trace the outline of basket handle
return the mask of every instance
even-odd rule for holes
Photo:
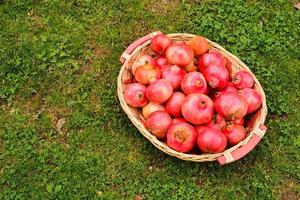
[[[254,130],[254,135],[248,142],[248,143],[241,147],[232,151],[233,152],[225,151],[224,155],[221,156],[217,158],[217,160],[220,165],[224,165],[235,161],[238,160],[246,155],[252,150],[255,148],[255,147],[260,141],[264,135],[267,129],[267,128],[263,123],[260,127]]]
[[[153,38],[155,35],[162,34],[162,32],[161,31],[158,31],[151,33],[141,38],[140,38],[129,45],[126,49],[122,54],[119,60],[123,65],[125,61],[129,58],[130,58],[130,55],[136,48],[144,43],[149,40]]]

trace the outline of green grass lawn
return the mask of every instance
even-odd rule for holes
[[[282,199],[287,200],[300,199],[300,17],[300,11],[293,7],[295,1],[281,0],[117,0],[0,0],[0,199],[133,199],[137,194],[146,199]],[[248,155],[237,162],[222,167],[215,163],[194,163],[179,160],[162,153],[147,141],[130,122],[119,105],[116,90],[116,79],[121,65],[117,60],[126,47],[137,38],[159,29],[165,33],[184,32],[202,35],[218,43],[236,55],[250,67],[263,86],[266,94],[269,112],[266,123],[268,130],[261,143]],[[56,127],[58,121],[66,120],[62,127]]]

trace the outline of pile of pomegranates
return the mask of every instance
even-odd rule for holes
[[[176,151],[186,153],[219,153],[223,151],[227,148],[235,145],[245,139],[249,122],[249,117],[258,110],[262,103],[262,96],[253,88],[254,80],[251,74],[247,70],[234,71],[229,60],[224,57],[217,51],[212,49],[205,37],[197,36],[187,41],[174,41],[164,34],[159,34],[153,38],[150,45],[151,53],[147,54],[142,54],[134,58],[131,67],[132,78],[129,82],[127,79],[124,95],[125,100],[130,107],[140,108],[145,121],[144,125],[152,134]]]

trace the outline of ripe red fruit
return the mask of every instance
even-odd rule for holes
[[[181,112],[181,106],[183,103],[185,99],[185,95],[181,92],[175,92],[170,98],[167,102],[166,105],[166,111],[173,117],[180,117],[182,115]]]
[[[143,116],[147,119],[151,113],[152,113],[156,111],[166,111],[165,107],[163,105],[152,102],[149,102],[147,105],[142,108],[142,112]]]
[[[154,36],[152,40],[151,41],[150,48],[156,53],[160,55],[164,55],[166,52],[167,48],[173,44],[173,41],[167,36],[163,34],[159,34],[159,35]]]
[[[246,135],[246,133],[245,128],[241,125],[232,123],[228,123],[222,128],[222,132],[224,133],[227,138],[228,144],[231,146],[233,146],[237,144],[244,139],[245,139]]]
[[[166,65],[167,63],[167,59],[163,56],[159,56],[156,60],[156,62],[157,66],[161,67],[162,65]]]
[[[170,82],[164,79],[160,79],[153,82],[147,87],[146,92],[147,98],[151,101],[156,103],[161,104],[168,100],[172,95],[173,94],[173,90],[172,86]]]
[[[173,65],[165,64],[163,65],[162,65],[159,67],[161,72],[162,72],[166,69],[167,69]]]
[[[220,90],[213,93],[213,99],[214,99],[221,95],[222,94],[230,92],[237,92],[238,90],[234,85],[232,82],[228,82],[228,83],[225,87]]]
[[[133,107],[141,107],[145,106],[148,102],[148,100],[146,96],[146,87],[143,85],[139,83],[133,83],[128,85],[127,84],[124,94],[124,98],[127,104],[128,104]]]
[[[215,119],[216,123],[216,125],[217,123],[220,128],[221,128],[226,125],[226,121],[225,118],[224,118],[218,114],[217,114]]]
[[[162,71],[162,78],[167,80],[171,83],[174,90],[176,90],[180,88],[183,78],[186,73],[183,69],[175,65],[173,65],[167,68]]]
[[[258,91],[254,90],[256,89],[248,88],[246,88],[239,91],[239,93],[243,95],[247,102],[248,106],[247,114],[252,113],[258,109],[261,106],[262,102],[262,98]]]
[[[225,118],[224,118],[218,114],[217,113],[215,120],[216,124],[221,128],[227,124],[228,123],[232,123],[242,125],[244,124],[244,118],[241,118],[234,121],[226,121]]]
[[[174,44],[168,48],[166,52],[166,57],[169,63],[174,64],[180,66],[185,66],[193,62],[194,57],[193,52],[193,51],[190,47],[185,44]]]
[[[144,55],[140,56],[134,59],[131,70],[133,75],[134,75],[137,68],[144,65],[149,64],[156,66],[154,65],[156,65],[156,61],[149,55]]]
[[[198,66],[201,72],[203,72],[206,67],[212,65],[216,65],[225,67],[226,63],[226,60],[222,55],[215,51],[211,51],[209,52],[204,54],[199,58],[198,62]]]
[[[199,56],[205,53],[209,50],[210,46],[208,42],[205,38],[200,36],[197,36],[193,38],[188,41],[187,43],[193,50],[195,56]]]
[[[183,103],[181,108],[182,114],[185,120],[193,124],[198,125],[208,123],[212,119],[214,112],[214,105],[212,100],[207,96],[203,94],[199,94],[195,93],[196,94],[189,94],[185,99]]]
[[[203,125],[196,125],[198,126],[194,126],[195,130],[196,130],[197,134],[200,134],[202,130],[205,130],[203,129],[207,126]]]
[[[207,93],[207,84],[203,75],[199,72],[190,72],[185,75],[181,83],[181,88],[182,90],[186,95],[194,93]]]
[[[197,143],[200,150],[207,153],[218,153],[223,152],[227,145],[227,139],[225,135],[219,130],[207,127],[203,127],[198,133]]]
[[[203,70],[203,74],[209,86],[213,88],[221,89],[225,87],[228,84],[229,80],[229,73],[225,66],[217,65],[209,65]]]
[[[135,72],[134,76],[137,81],[143,84],[147,84],[146,85],[152,82],[161,78],[161,73],[158,67],[154,66],[155,65],[145,64],[147,65],[139,66],[135,71]]]
[[[168,113],[163,111],[156,111],[152,113],[151,113],[146,122],[146,127],[148,128],[150,132],[158,138],[164,138],[166,135],[167,131],[172,124],[172,119]]]
[[[244,125],[244,118],[240,118],[240,119],[233,121],[233,123],[241,125]]]
[[[249,72],[245,71],[240,71],[238,72],[234,75],[234,76],[232,81],[236,87],[240,89],[247,88],[251,88],[253,86],[254,82],[252,75]]]
[[[185,66],[183,66],[183,69],[187,72],[192,72],[197,71],[197,67],[194,62],[191,62],[191,63]]]
[[[175,124],[181,122],[185,122],[187,121],[182,118],[173,118],[172,124]]]
[[[216,98],[215,103],[214,101],[215,107],[215,109],[220,115],[228,120],[236,120],[244,117],[247,113],[248,106],[247,103],[246,99],[240,94],[230,92],[232,93],[227,93],[223,94]]]
[[[183,122],[178,122],[180,123],[173,124],[169,129],[167,133],[167,145],[171,148],[179,152],[183,152],[183,153],[191,151],[194,147],[196,142],[197,137],[197,133],[194,128],[194,127],[187,123]]]
[[[220,128],[219,124],[217,124],[215,120],[212,119],[211,121],[204,125],[206,126],[214,129],[221,130],[221,126]]]

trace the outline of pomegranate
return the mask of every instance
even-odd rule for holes
[[[220,115],[228,120],[236,120],[244,117],[247,113],[248,106],[246,100],[241,94],[237,93],[236,93],[231,92],[222,94],[218,97],[217,97],[214,103],[215,105],[215,109]]]
[[[173,44],[173,41],[167,36],[163,34],[159,34],[159,35],[154,36],[152,40],[151,41],[150,48],[156,53],[160,55],[164,55],[166,52],[167,48]]]
[[[167,63],[167,59],[163,56],[159,56],[156,60],[156,62],[157,66],[161,67],[162,65],[166,65]]]
[[[244,118],[241,118],[234,121],[229,121],[224,119],[226,118],[224,118],[218,114],[217,114],[215,119],[216,125],[217,123],[220,128],[221,128],[227,124],[228,123],[232,123],[242,125],[244,124]]]
[[[197,143],[200,150],[207,153],[218,153],[223,152],[227,145],[227,139],[225,135],[219,130],[208,127],[203,127],[199,133],[198,131],[198,134]]]
[[[124,98],[127,104],[128,104],[133,107],[141,107],[145,106],[148,102],[148,100],[146,96],[146,86],[143,85],[139,83],[134,83],[127,85],[125,90],[124,93]]]
[[[203,129],[207,126],[203,125],[196,125],[198,126],[194,126],[195,130],[196,130],[197,134],[200,134],[202,130],[205,130]]]
[[[136,69],[135,72],[134,76],[135,78],[139,83],[146,84],[146,85],[156,80],[161,78],[161,73],[158,67],[157,67],[153,65],[147,64],[142,66],[141,66]]]
[[[247,104],[248,104],[248,108],[247,113],[252,113],[258,109],[261,106],[262,102],[262,98],[260,94],[254,89],[250,88],[246,88],[239,91],[239,93],[243,95],[246,100]]]
[[[180,88],[183,78],[186,73],[184,70],[179,67],[175,65],[171,65],[173,66],[167,68],[162,71],[162,78],[167,80],[171,83],[174,90],[176,90]]]
[[[197,71],[197,67],[194,62],[191,62],[191,63],[185,66],[183,66],[183,69],[187,72],[192,72]]]
[[[208,123],[212,119],[214,112],[214,104],[212,100],[207,96],[203,94],[199,94],[195,93],[196,94],[189,94],[185,99],[183,103],[181,108],[182,114],[185,120],[193,124],[198,125]]]
[[[165,107],[163,105],[152,102],[149,102],[147,105],[142,108],[142,112],[143,116],[147,119],[151,113],[152,113],[156,111],[166,111]]]
[[[199,58],[198,62],[198,66],[201,72],[203,72],[206,67],[212,65],[216,65],[224,67],[226,66],[226,60],[222,55],[215,51],[211,51],[209,52],[204,54]]]
[[[131,70],[133,75],[134,74],[135,74],[136,69],[140,66],[148,64],[154,65],[154,66],[156,65],[156,61],[149,55],[143,55],[139,57],[138,57],[135,59],[134,59]]]
[[[241,125],[233,123],[228,123],[222,128],[222,132],[224,133],[227,138],[228,144],[231,146],[233,146],[237,144],[241,141],[246,137],[246,133],[245,128]]]
[[[205,38],[200,36],[197,36],[193,38],[188,41],[187,43],[193,50],[195,56],[199,56],[205,53],[209,50],[210,46],[208,42]]]
[[[169,129],[167,133],[167,145],[171,148],[179,152],[187,152],[191,151],[194,147],[197,139],[197,133],[193,126],[190,125],[190,124],[183,122],[178,122],[180,123],[173,124]]]
[[[251,88],[253,86],[254,82],[252,75],[249,72],[245,71],[238,71],[234,76],[232,81],[237,88],[242,89],[247,88]]]
[[[238,119],[234,121],[233,122],[233,123],[241,125],[244,125],[245,121],[244,118],[239,118],[241,119]]]
[[[164,79],[160,79],[153,82],[147,87],[146,92],[147,97],[149,100],[159,104],[161,104],[168,100],[172,95],[173,94],[173,90],[172,86],[170,82]]]
[[[169,128],[172,124],[172,119],[168,113],[163,111],[156,111],[152,113],[151,113],[147,120],[146,121],[146,126],[152,134],[156,136],[158,138],[165,138],[167,132]]]
[[[181,88],[182,90],[186,95],[194,93],[207,93],[207,85],[204,76],[199,72],[190,72],[185,75],[181,83]]]
[[[159,67],[161,72],[162,72],[166,69],[167,69],[173,65],[165,64],[163,65],[162,65]]]
[[[225,118],[224,118],[218,114],[216,114],[215,121],[216,121],[216,125],[217,123],[220,128],[221,128],[226,125],[226,122]]]
[[[180,117],[181,115],[181,106],[183,103],[185,99],[185,95],[181,92],[175,92],[167,102],[166,105],[166,110],[171,116],[176,117]]]
[[[181,122],[185,122],[187,121],[182,118],[173,118],[172,124],[175,124]]]
[[[206,80],[210,87],[220,89],[224,88],[228,83],[229,81],[229,73],[225,66],[217,65],[209,65],[203,70],[203,74]]]
[[[194,57],[193,52],[193,51],[190,47],[185,44],[174,44],[168,48],[166,52],[166,57],[169,63],[174,64],[180,66],[185,66],[193,62]]]
[[[229,92],[237,92],[238,90],[234,85],[232,82],[228,82],[228,83],[224,88],[220,90],[215,92],[213,95],[213,99],[217,98],[219,95]]]

